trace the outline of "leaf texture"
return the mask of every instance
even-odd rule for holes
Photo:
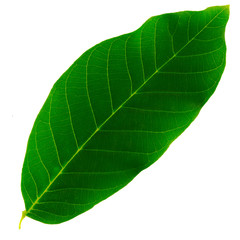
[[[226,24],[229,16],[228,6],[210,7],[203,11],[188,11],[161,15],[150,18],[136,31],[101,42],[84,53],[60,78],[54,85],[35,122],[29,138],[22,173],[21,187],[26,209],[23,215],[44,223],[55,224],[66,221],[88,210],[101,201],[112,195],[126,185],[140,172],[155,162],[166,150],[169,146],[190,124],[198,114],[200,110],[215,90],[223,72],[225,65],[226,46],[224,37]]]

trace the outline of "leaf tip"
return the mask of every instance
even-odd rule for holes
[[[226,5],[223,7],[226,8],[229,13],[230,8],[230,4]]]
[[[228,17],[229,17],[230,11],[230,4],[226,5],[223,7],[226,9]]]
[[[21,224],[26,215],[26,210],[25,210],[23,211],[22,212],[22,216],[19,223],[19,231],[21,228]]]

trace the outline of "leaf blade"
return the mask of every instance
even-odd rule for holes
[[[165,151],[173,140],[182,133],[195,118],[202,107],[214,91],[219,81],[225,65],[225,55],[224,28],[220,31],[222,22],[218,18],[225,12],[225,27],[228,16],[227,7],[215,7],[199,12],[184,12],[162,15],[151,18],[140,28],[132,33],[124,35],[102,42],[86,52],[68,69],[56,83],[38,116],[29,139],[27,151],[22,174],[22,190],[26,207],[26,215],[34,219],[47,223],[59,223],[70,219],[89,209],[123,187],[129,182],[141,171],[157,160]],[[88,207],[75,207],[79,202],[72,206],[66,202],[71,199],[86,200]],[[62,188],[75,189],[67,194],[61,194],[52,196],[51,192]],[[84,183],[85,188],[95,193],[85,193],[80,196],[75,190]],[[204,53],[197,46],[202,44],[209,51]],[[59,207],[47,201],[54,201],[58,200]],[[206,78],[214,81],[203,82],[203,73]],[[209,69],[204,64],[207,58]],[[95,173],[104,168],[102,174]],[[208,26],[212,29],[209,36]],[[122,77],[121,85],[118,76]],[[206,45],[206,41],[214,43]],[[109,160],[117,159],[117,163]],[[198,57],[198,62],[192,60]],[[216,62],[219,58],[222,62]],[[207,40],[206,36],[212,37]],[[113,177],[109,172],[114,173]],[[211,58],[207,57],[210,53]]]

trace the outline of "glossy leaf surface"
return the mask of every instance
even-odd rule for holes
[[[156,161],[176,138],[185,130],[198,114],[200,110],[215,90],[223,72],[225,65],[226,46],[224,36],[229,14],[228,6],[219,6],[197,12],[189,11],[168,14],[152,17],[134,32],[104,41],[85,52],[60,78],[54,85],[35,122],[29,138],[22,174],[22,181],[21,186],[26,208],[23,215],[45,223],[54,224],[66,221],[86,211],[113,194],[130,182],[136,175]]]

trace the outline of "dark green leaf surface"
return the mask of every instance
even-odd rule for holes
[[[223,72],[225,65],[226,46],[224,38],[225,28],[229,15],[228,6],[219,6],[197,12],[189,11],[168,14],[152,17],[134,32],[104,41],[85,52],[60,78],[53,87],[35,122],[29,138],[22,174],[22,181],[21,186],[26,208],[23,215],[45,223],[54,224],[66,221],[88,210],[126,185],[140,172],[156,161],[166,150],[169,146],[190,124],[198,114],[200,110],[215,90]]]

